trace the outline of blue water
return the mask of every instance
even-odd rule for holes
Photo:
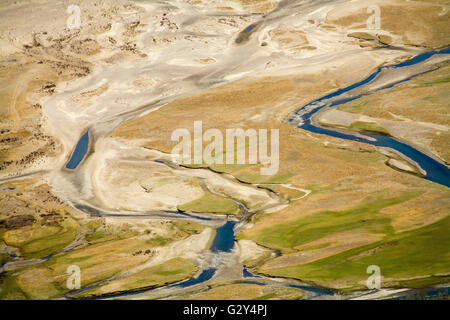
[[[255,25],[251,25],[249,26],[245,29],[244,30],[245,33],[249,33],[253,31],[255,29]],[[241,38],[239,36],[235,41],[235,43],[239,43],[241,42]]]
[[[319,296],[320,295],[333,295],[335,294],[332,290],[316,287],[305,285],[301,285],[290,284],[284,286],[299,289],[306,291],[313,292],[317,295],[315,297]],[[267,284],[255,281],[248,280],[241,281],[241,283],[245,284],[250,284],[261,285],[263,286]],[[281,287],[285,285],[281,284]]]
[[[252,274],[247,268],[243,268],[243,277],[246,278],[260,278],[260,276]]]
[[[427,172],[425,179],[427,179],[450,187],[450,170],[445,166],[415,149],[390,137],[380,135],[366,134],[360,137],[338,132],[328,129],[317,127],[311,124],[311,116],[326,105],[323,101],[340,95],[353,89],[368,83],[374,79],[385,67],[381,67],[368,77],[359,82],[318,99],[299,109],[296,114],[302,109],[317,103],[322,103],[323,105],[302,116],[304,123],[298,127],[309,131],[349,140],[358,141],[378,146],[389,147],[398,151],[415,161]],[[216,230],[216,236],[210,249],[214,252],[230,252],[234,245],[234,230],[235,222],[229,221]],[[87,131],[79,141],[70,160],[66,166],[68,169],[75,169],[84,157],[87,151],[89,143],[89,136]],[[201,272],[197,277],[193,277],[185,281],[168,286],[170,287],[187,287],[204,282],[212,278],[216,272],[216,268],[209,268]],[[426,53],[418,56],[408,61],[400,63],[389,68],[399,68],[415,64],[425,60],[435,54],[446,54],[450,53],[450,48],[442,50]],[[308,286],[300,285],[288,285],[288,286],[305,290],[313,291],[319,295],[325,294],[330,295],[335,294],[331,290]],[[335,106],[359,98],[354,96],[353,98],[341,99],[332,103],[331,106]],[[244,269],[243,274],[244,278],[253,276],[248,270]],[[119,294],[116,297],[141,293],[142,291]],[[387,87],[391,87],[407,80],[403,80]],[[375,139],[375,141],[368,140],[369,137]],[[188,214],[181,212],[176,212],[180,214]],[[292,122],[293,118],[288,120]]]
[[[222,226],[216,229],[216,235],[214,239],[211,247],[211,251],[215,253],[222,252],[230,252],[234,246],[234,231],[235,221],[228,221]],[[171,285],[170,287],[186,287],[201,283],[206,281],[212,278],[216,272],[216,268],[210,268],[202,271],[197,277],[193,277],[183,282]]]
[[[12,253],[11,253],[7,255],[9,255],[9,258],[7,260],[0,264],[0,268],[4,266],[4,265],[17,257],[18,256]]]
[[[255,28],[254,26],[250,26],[248,27],[244,30],[246,33],[247,33],[251,31]]]
[[[365,79],[359,82],[320,98],[310,103],[296,111],[297,116],[302,109],[315,105],[320,106],[301,116],[303,123],[298,127],[305,130],[316,133],[323,134],[343,139],[356,141],[365,143],[380,147],[388,147],[396,150],[403,154],[417,163],[420,167],[426,171],[425,179],[450,187],[450,171],[448,167],[410,146],[391,137],[380,135],[364,133],[361,137],[315,126],[311,123],[311,117],[317,112],[327,105],[324,101],[338,96],[353,89],[361,86],[370,82],[385,68],[399,68],[413,65],[426,60],[436,54],[450,54],[450,48],[426,53],[417,56],[410,60],[388,67],[381,67]],[[329,107],[337,106],[362,97],[359,96],[348,98],[340,99],[328,104]],[[385,90],[408,80],[406,79],[396,82],[379,90]],[[290,118],[288,121],[292,122],[294,119]],[[370,140],[371,137],[374,141]]]
[[[73,169],[77,168],[77,167],[84,158],[88,150],[89,144],[89,134],[87,130],[80,139],[77,144],[69,161],[66,165],[67,170],[68,169]]]
[[[211,249],[214,252],[230,252],[234,245],[234,229],[235,222],[229,221],[222,226],[216,229],[216,235],[213,242]],[[192,277],[184,281],[167,286],[167,288],[180,287],[184,288],[187,287],[202,283],[211,279],[214,275],[217,269],[215,268],[209,268],[204,270],[197,276]],[[143,290],[141,291],[129,292],[103,298],[110,298],[114,297],[116,298],[126,296],[136,295],[149,290]],[[102,298],[96,298],[99,299],[104,299]]]
[[[391,298],[391,300],[448,300],[450,297],[450,287],[445,287],[443,288],[420,289],[411,290],[397,297]]]
[[[203,270],[197,277],[193,277],[183,282],[179,283],[169,286],[167,287],[187,287],[204,282],[210,280],[214,275],[216,271],[216,268],[208,268],[210,269]]]
[[[216,236],[213,242],[211,249],[214,252],[230,252],[234,245],[234,232],[233,227],[234,229],[235,222],[231,221],[229,221],[222,226],[216,229]]]

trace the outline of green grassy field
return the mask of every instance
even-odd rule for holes
[[[161,264],[145,269],[133,275],[117,280],[115,280],[101,287],[86,291],[76,296],[77,297],[85,297],[108,294],[109,293],[121,291],[133,291],[141,289],[160,286],[180,281],[193,276],[197,270],[196,266],[190,262],[182,258],[175,258]]]
[[[383,135],[390,136],[390,135],[389,131],[376,123],[371,122],[359,121],[354,121],[348,126],[336,124],[332,124],[324,122],[320,122],[320,126],[321,125],[325,127],[334,127],[338,128],[347,129],[364,133],[375,134],[379,134]]]
[[[56,225],[46,226],[42,226],[38,223],[31,226],[6,231],[3,235],[3,240],[9,245],[19,249],[23,259],[28,259],[41,258],[53,253],[63,250],[66,246],[76,239],[78,230],[78,226],[75,220],[71,218],[69,218]],[[24,237],[29,234],[31,237]]]
[[[0,264],[3,263],[9,259],[9,255],[5,253],[0,253]]]
[[[382,241],[357,248],[307,264],[269,270],[265,272],[271,275],[296,278],[309,280],[324,285],[329,285],[339,281],[343,281],[343,291],[361,289],[365,289],[365,281],[369,276],[366,272],[366,268],[370,265],[377,265],[381,268],[382,287],[424,287],[443,282],[444,278],[449,280],[448,269],[450,265],[450,252],[447,247],[450,242],[450,235],[448,231],[450,227],[450,218],[446,218],[438,222],[423,228],[403,233],[387,235]],[[435,276],[441,273],[447,273],[447,275]]]
[[[375,199],[359,207],[343,211],[324,211],[308,215],[303,218],[285,223],[281,223],[264,229],[256,234],[250,234],[245,231],[238,236],[239,239],[249,239],[265,246],[287,252],[292,252],[298,246],[321,238],[330,234],[361,228],[371,232],[388,234],[393,232],[389,218],[378,212],[384,208],[405,201],[417,196],[416,192],[401,197],[384,199]]]
[[[85,224],[94,231],[88,237],[88,243],[80,246],[71,251],[55,255],[45,262],[3,273],[0,277],[0,299],[49,299],[59,297],[71,291],[66,287],[67,269],[70,265],[77,265],[81,271],[81,284],[83,288],[100,282],[120,274],[147,261],[151,256],[152,248],[166,245],[170,243],[187,237],[193,234],[197,234],[204,230],[204,226],[190,222],[180,221],[168,222],[162,225],[165,231],[165,237],[152,231],[148,232],[138,232],[127,223],[116,226],[105,225],[97,218]],[[152,269],[156,276],[160,274],[160,279],[166,278],[178,280],[193,273],[191,269],[196,267],[188,262],[176,261],[158,269]],[[138,279],[132,278],[133,283],[139,283]],[[148,279],[147,274],[143,273],[143,279]]]
[[[360,101],[362,102],[355,104],[349,103],[342,105],[340,105],[336,108],[339,110],[352,113],[358,113],[362,112],[364,108],[368,103],[368,101]],[[362,98],[359,99],[362,100]]]
[[[415,191],[398,197],[374,196],[363,205],[342,211],[323,211],[309,214],[297,220],[276,224],[254,230],[244,230],[237,239],[250,239],[261,245],[281,251],[283,255],[321,249],[333,246],[333,240],[321,243],[307,245],[314,241],[353,230],[362,231],[380,237],[363,244],[359,244],[318,256],[314,259],[297,264],[293,262],[284,266],[276,266],[260,265],[258,270],[266,275],[294,278],[313,282],[323,286],[348,291],[366,288],[365,281],[368,277],[365,269],[370,265],[379,265],[383,278],[382,287],[422,287],[444,282],[449,279],[448,268],[450,264],[450,251],[448,251],[450,218],[448,217],[422,228],[401,232],[396,231],[393,227],[389,216],[381,210],[421,196],[421,192]],[[293,261],[286,257],[285,261]]]
[[[84,238],[92,244],[114,240],[126,239],[135,236],[136,236],[140,233],[132,230],[129,225],[125,225],[121,226],[119,230],[112,232],[112,231],[102,227],[101,225],[91,225],[92,233],[89,234]]]
[[[211,194],[205,193],[201,198],[197,199],[185,204],[178,206],[178,209],[185,211],[204,213],[204,212],[211,213],[230,214],[234,214],[237,212],[238,208],[237,204],[232,201],[228,199]]]
[[[352,130],[363,132],[379,134],[386,135],[390,135],[389,131],[386,129],[375,123],[369,122],[360,121],[356,121],[351,123],[352,124],[348,127],[351,131]]]

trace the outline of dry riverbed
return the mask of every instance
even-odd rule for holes
[[[0,146],[0,299],[41,299],[110,296],[133,291],[143,292],[126,298],[217,299],[297,299],[313,297],[311,292],[285,286],[302,281],[344,292],[364,289],[366,265],[379,264],[383,271],[383,287],[421,287],[448,282],[447,260],[449,188],[422,179],[422,172],[397,154],[361,143],[306,132],[287,123],[286,118],[303,104],[364,79],[379,66],[406,60],[423,51],[448,46],[448,7],[438,1],[410,2],[401,0],[357,1],[284,1],[266,0],[244,1],[79,1],[83,28],[70,31],[66,26],[68,1],[7,1],[0,5],[0,59],[1,97]],[[401,85],[321,113],[318,122],[354,130],[375,129],[413,143],[447,163],[448,138],[447,67],[440,61],[440,68]],[[204,129],[253,128],[279,129],[280,137],[280,170],[273,176],[260,176],[261,164],[178,166],[171,161],[172,133],[176,128],[192,129],[194,121],[202,121]],[[211,252],[217,229],[229,221],[234,222],[237,240],[229,252]],[[79,138],[88,129],[90,140],[88,155],[74,171],[65,168]],[[190,278],[214,266],[214,278],[193,287],[179,288],[166,286]],[[67,268],[74,263],[81,268],[82,290],[73,292],[66,287]],[[366,26],[369,5],[380,6],[382,27],[376,31]],[[262,276],[259,284],[242,284],[244,267]],[[380,77],[372,88],[399,80]]]

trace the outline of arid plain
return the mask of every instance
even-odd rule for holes
[[[90,1],[3,0],[0,7],[0,299],[71,299],[95,297],[125,299],[328,299],[389,298],[414,289],[447,287],[450,280],[449,221],[450,195],[448,176],[449,152],[450,2],[442,0],[415,1],[393,0],[303,0],[280,0]],[[178,165],[170,155],[177,142],[170,138],[179,127],[193,131],[194,121],[202,121],[203,130],[236,128],[279,130],[279,169],[274,175],[261,175],[262,164],[214,164]],[[289,120],[301,106],[363,81],[381,67],[386,67],[371,81],[342,94],[349,102],[322,109],[311,117],[312,125],[352,136],[374,134],[396,139],[445,168],[447,185],[430,180],[420,164],[395,149],[309,131]],[[86,131],[89,137],[86,154],[74,170],[66,167]],[[381,290],[367,289],[367,266],[380,266]],[[81,28],[68,28],[69,5],[80,7]],[[69,266],[79,266],[81,289],[67,287]],[[413,57],[435,52],[421,62]]]

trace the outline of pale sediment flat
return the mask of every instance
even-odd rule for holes
[[[317,293],[289,291],[285,285],[307,283],[338,290],[360,290],[366,273],[354,269],[352,262],[377,257],[377,253],[392,250],[415,237],[425,239],[434,232],[446,243],[441,231],[448,219],[448,189],[421,178],[417,167],[385,150],[361,143],[309,133],[285,122],[289,115],[310,101],[363,80],[379,67],[407,60],[417,54],[448,46],[448,8],[438,2],[381,1],[227,1],[110,1],[81,1],[85,23],[79,31],[65,29],[67,2],[4,2],[0,7],[3,17],[0,27],[1,78],[11,77],[11,84],[0,88],[7,110],[1,110],[5,120],[0,121],[5,153],[1,169],[3,219],[0,234],[7,252],[20,252],[18,257],[5,256],[9,267],[38,261],[44,254],[59,253],[8,276],[3,297],[60,298],[68,291],[59,289],[65,278],[59,274],[70,262],[83,257],[84,276],[94,288],[92,294],[112,294],[140,288],[141,275],[153,279],[145,285],[161,287],[129,298],[156,298],[213,297],[230,288],[230,297],[257,298],[267,294],[287,298],[310,297]],[[259,166],[222,166],[180,167],[171,162],[171,133],[178,128],[189,128],[200,119],[205,128],[276,128],[280,130],[280,172],[273,177],[260,177]],[[396,119],[377,118],[370,115],[331,109],[318,114],[318,122],[348,127],[355,122],[375,122],[394,136],[418,146],[427,153],[438,156],[426,133],[448,132],[448,125],[395,114]],[[441,55],[395,72],[383,71],[367,86],[347,92],[348,97],[364,94],[447,64],[449,55]],[[387,257],[388,286],[419,286],[446,282],[437,250],[436,256],[426,257],[434,265],[430,274],[412,266],[410,274],[402,275]],[[206,196],[222,198],[240,206],[238,212],[181,212],[180,207]],[[169,281],[178,282],[198,275],[214,267],[214,277],[191,287],[166,286],[155,274],[165,265],[181,272]],[[229,251],[210,251],[218,231],[229,223],[233,223],[236,240]],[[89,131],[89,151],[74,171],[64,167],[84,132]],[[243,280],[243,267],[250,267],[267,289],[229,285]],[[381,7],[382,23],[380,31],[367,27],[367,7],[375,4]],[[62,226],[58,239],[65,239],[55,247],[45,247],[56,233],[56,226]],[[354,274],[348,274],[334,267],[345,262]],[[329,264],[331,271],[316,273],[322,263]],[[393,293],[388,291],[369,297],[378,298]],[[214,291],[205,291],[208,284],[218,286]],[[48,279],[37,286],[31,279]],[[310,235],[307,225],[320,231]],[[434,246],[424,240],[425,251]],[[27,19],[32,13],[39,23]],[[231,294],[242,289],[245,296]],[[79,230],[88,231],[78,240]]]

